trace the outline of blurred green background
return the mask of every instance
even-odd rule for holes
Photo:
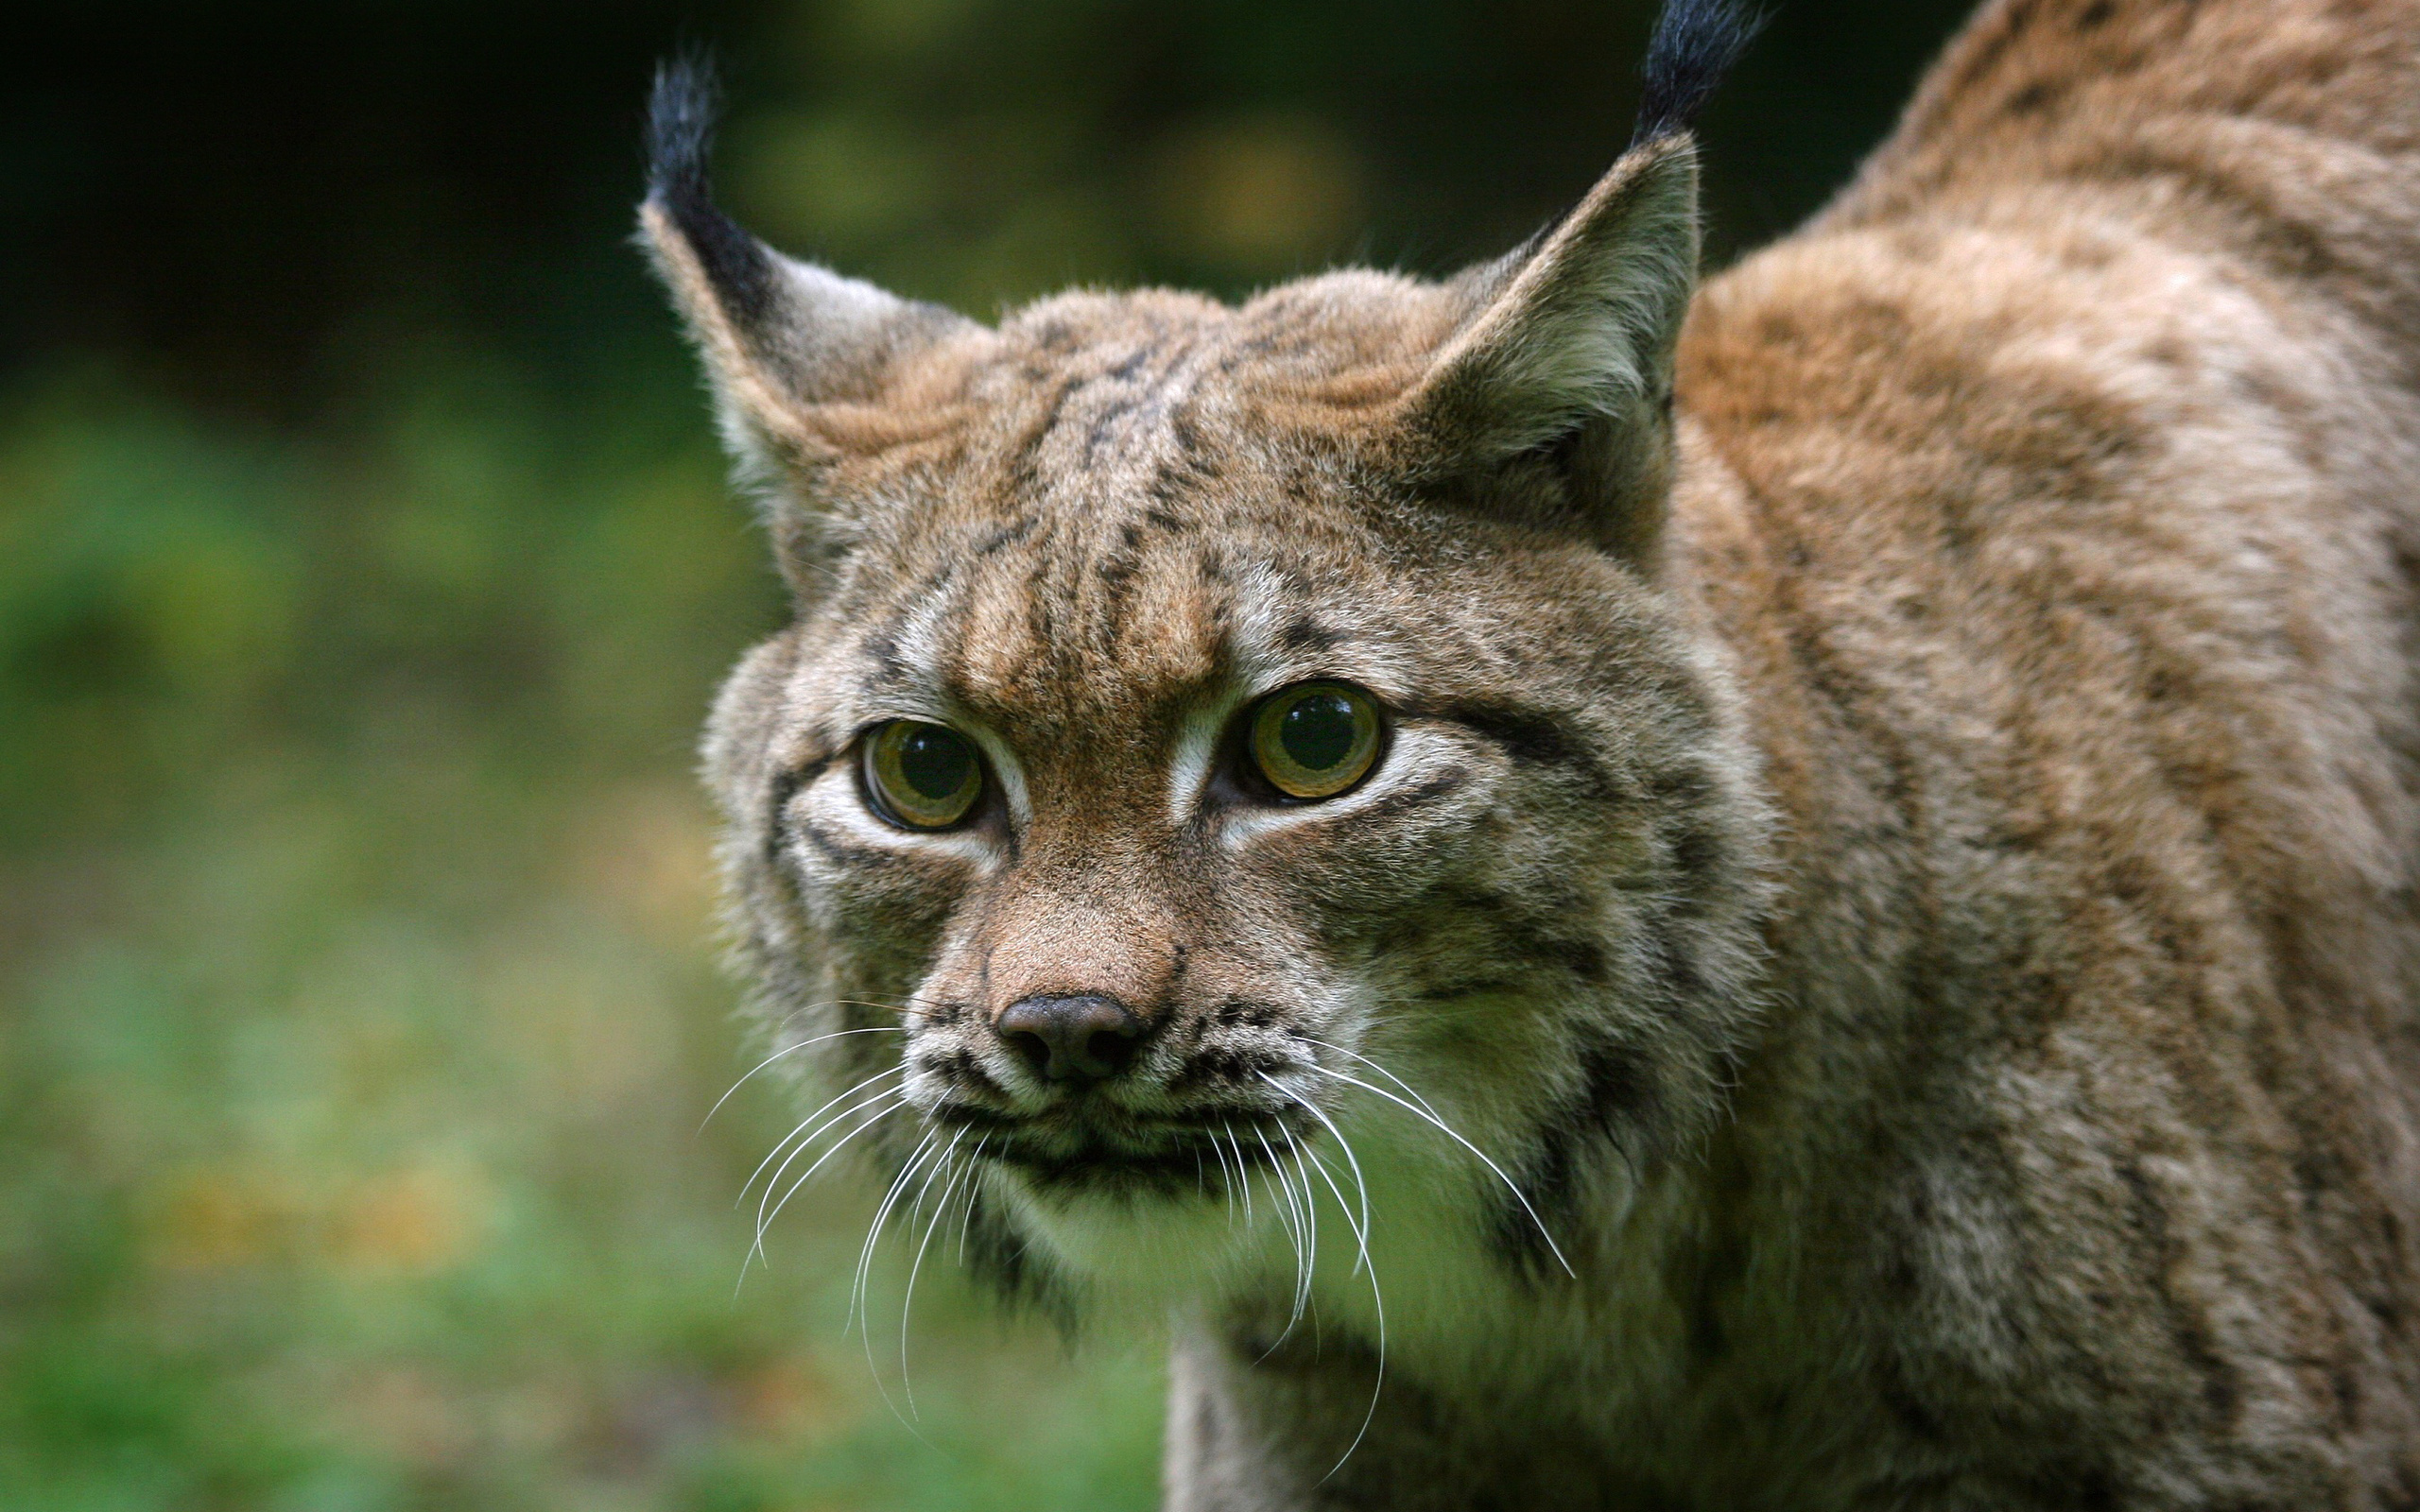
[[[925,1268],[915,1311],[916,1427],[892,1413],[843,1318],[870,1194],[844,1178],[797,1203],[770,1236],[771,1267],[737,1286],[750,1224],[732,1201],[786,1123],[777,1091],[752,1083],[700,1134],[700,1118],[751,1059],[714,953],[706,815],[690,778],[692,735],[717,674],[782,611],[745,511],[726,498],[694,375],[629,242],[640,109],[651,62],[685,41],[714,45],[733,81],[724,198],[776,243],[978,315],[1066,283],[1184,282],[1228,293],[1346,259],[1441,271],[1512,243],[1584,188],[1625,140],[1646,0],[723,0],[223,3],[61,8],[16,20],[0,73],[0,1507],[10,1511],[1148,1507],[1153,1497],[1160,1386],[1154,1341],[1099,1341],[1072,1356],[1046,1333],[989,1317],[945,1266]],[[1787,228],[1847,173],[1962,9],[1944,0],[1800,0],[1784,9],[1707,121],[1717,256]],[[904,1257],[876,1265],[874,1352],[894,1398]]]

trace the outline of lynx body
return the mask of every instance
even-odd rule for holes
[[[1005,1293],[1080,1325],[1176,1317],[1167,1495],[1171,1508],[2413,1508],[2420,1496],[2420,3],[2411,0],[1996,0],[1951,48],[1895,136],[1813,225],[1698,289],[1691,105],[1736,40],[1720,12],[1685,4],[1658,33],[1642,139],[1582,203],[1523,249],[1447,283],[1336,272],[1229,306],[1180,294],[1064,295],[985,327],[769,253],[706,200],[700,98],[677,74],[659,96],[649,242],[698,337],[799,608],[730,680],[707,741],[738,932],[776,1046],[802,1046],[885,1177],[966,1222],[975,1264]],[[1266,721],[1298,709],[1375,721],[1367,772],[1309,799],[1274,786]],[[973,798],[942,824],[909,823],[898,775]]]

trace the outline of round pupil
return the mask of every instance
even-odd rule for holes
[[[909,730],[900,738],[897,748],[899,772],[918,796],[942,800],[957,794],[967,780],[973,765],[973,755],[964,742],[944,730],[927,728]]]
[[[1307,771],[1322,771],[1336,767],[1350,756],[1357,742],[1357,723],[1352,703],[1339,693],[1322,692],[1305,696],[1285,711],[1278,721],[1278,740],[1288,756]]]

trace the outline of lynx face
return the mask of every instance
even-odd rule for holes
[[[666,166],[647,224],[722,389],[728,431],[765,487],[800,621],[747,661],[721,698],[708,743],[746,950],[783,1046],[815,1046],[899,1181],[966,1202],[977,1250],[1000,1280],[1064,1294],[1148,1271],[1169,1288],[1198,1287],[1256,1253],[1289,1205],[1350,1200],[1344,1145],[1450,1208],[1461,1239],[1517,1270],[1544,1272],[1600,1194],[1703,1123],[1748,1011],[1763,821],[1719,669],[1703,660],[1654,542],[1669,451],[1665,367],[1694,260],[1693,172],[1685,138],[1639,147],[1549,238],[1448,285],[1344,273],[1284,287],[1238,308],[1167,294],[1054,299],[988,330],[768,253],[703,200],[679,95],[658,116]]]

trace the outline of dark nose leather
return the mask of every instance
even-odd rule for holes
[[[1046,1081],[1080,1084],[1103,1080],[1117,1074],[1132,1060],[1148,1029],[1147,1023],[1116,999],[1102,995],[1039,995],[1017,1002],[1001,1014],[995,1027],[1003,1041]]]

